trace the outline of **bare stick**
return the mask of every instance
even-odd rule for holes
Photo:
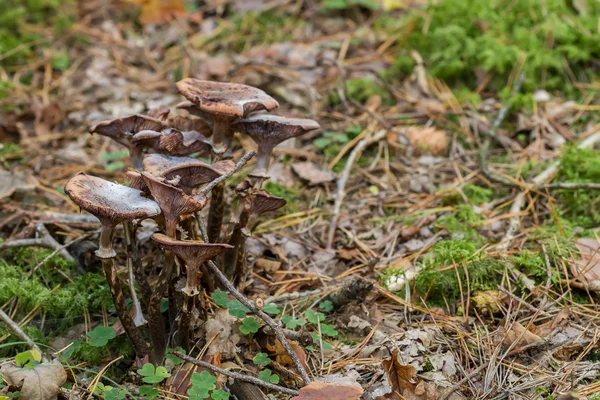
[[[282,345],[292,360],[306,385],[310,384],[311,380],[308,374],[300,360],[290,345],[281,326],[274,320],[260,309],[240,292],[233,285],[213,261],[209,261],[208,265],[217,278],[227,289],[232,295],[255,314],[266,322],[267,325],[273,329],[275,335]]]
[[[66,249],[72,242],[62,245],[55,240],[42,223],[36,223],[36,232],[42,237],[36,238],[15,240],[0,244],[0,249],[8,248],[38,246],[55,250],[51,256],[55,256],[59,251],[63,257],[68,261],[74,261],[74,259]]]
[[[0,308],[0,320],[2,320],[16,337],[27,343],[30,348],[37,351],[42,354],[41,350],[29,336],[20,328],[18,324],[11,319],[9,315],[8,315]]]
[[[238,161],[234,167],[226,173],[217,178],[211,182],[199,191],[200,194],[205,194],[212,190],[212,188],[224,181],[230,177],[236,172],[248,163],[252,158],[257,153],[256,150],[251,150],[243,155]]]
[[[297,300],[316,295],[318,295],[330,289],[331,288],[321,288],[319,289],[300,292],[293,292],[287,293],[277,296],[270,296],[263,301],[267,304],[270,303],[281,303],[289,301]]]
[[[269,389],[274,390],[294,396],[296,396],[300,393],[298,391],[281,386],[265,382],[255,377],[234,372],[217,367],[207,362],[201,361],[177,351],[173,351],[170,353],[192,364],[206,368],[212,371],[238,380],[247,382]]]
[[[600,183],[591,183],[569,182],[564,182],[562,183],[554,183],[541,186],[540,185],[540,189],[583,189],[600,190]]]
[[[335,199],[334,208],[330,222],[329,228],[328,239],[326,248],[331,249],[333,244],[338,218],[345,195],[345,187],[352,168],[354,164],[364,149],[370,145],[379,141],[385,137],[388,131],[384,129],[379,131],[374,136],[360,140],[350,154],[343,171],[337,182],[337,190]]]
[[[489,167],[487,161],[489,147],[492,138],[498,140],[496,133],[498,129],[506,117],[510,106],[507,100],[500,110],[490,129],[481,145],[479,150],[480,158],[480,168],[484,176],[491,180],[507,186],[516,187],[520,187],[517,184],[489,170]],[[518,79],[511,91],[510,98],[512,98],[516,96],[523,84],[525,76],[524,74],[520,74]]]

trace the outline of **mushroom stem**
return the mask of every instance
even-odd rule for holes
[[[137,326],[141,326],[147,322],[144,318],[141,306],[135,290],[135,286],[133,254],[134,254],[133,248],[135,245],[133,241],[131,225],[129,222],[124,222],[125,238],[128,251],[128,254],[126,262],[128,271],[129,285],[131,296],[136,314],[135,312],[134,323]]]
[[[192,315],[192,311],[194,307],[195,297],[190,296],[186,296],[182,310],[182,313],[179,326],[180,343],[183,348],[187,351],[189,351],[190,343],[190,333]]]
[[[166,291],[170,288],[174,262],[174,254],[170,251],[166,252],[164,266],[159,274],[157,283],[150,299],[148,307],[148,325],[152,342],[155,360],[155,363],[161,364],[165,355],[167,346],[167,340],[165,324],[160,309],[161,300]],[[176,234],[177,219],[166,219],[166,231],[167,235],[174,238]],[[169,313],[172,314],[171,303]]]
[[[148,354],[148,347],[141,334],[141,333],[136,326],[127,308],[122,290],[116,270],[116,264],[113,258],[103,258],[102,261],[103,268],[111,293],[117,314],[126,333],[133,345],[138,357],[142,358]]]
[[[112,245],[112,241],[113,233],[115,225],[109,222],[105,221],[101,221],[101,231],[99,241],[99,249],[95,253],[99,258],[103,259],[107,259],[115,257],[116,253]]]
[[[134,276],[138,284],[142,294],[142,298],[144,305],[144,310],[152,294],[152,289],[145,274],[144,273],[142,263],[139,257],[138,247],[136,237],[136,225],[130,222],[124,222],[125,236],[126,244],[128,252],[128,257],[131,261]]]
[[[251,175],[266,175],[269,168],[270,163],[270,159],[273,149],[272,147],[259,146],[257,155],[256,160],[255,168]]]
[[[224,263],[225,275],[232,281],[237,281],[239,269],[238,263],[241,257],[243,260],[244,249],[246,238],[243,231],[247,224],[249,215],[247,211],[243,210],[240,214],[239,218],[235,225],[234,229],[231,235],[229,242],[234,248],[229,250],[225,253]]]
[[[132,144],[129,149],[130,153],[130,158],[132,166],[135,170],[142,171],[143,169],[143,147]]]
[[[230,145],[231,140],[230,136],[232,136],[230,133],[230,119],[214,116],[213,130],[212,140],[215,147],[221,147],[224,145],[228,145],[228,140]]]
[[[221,233],[221,229],[224,213],[225,204],[224,203],[224,193],[225,183],[221,182],[213,188],[211,192],[210,207],[208,218],[208,224],[207,229],[209,242],[214,243],[218,242]]]

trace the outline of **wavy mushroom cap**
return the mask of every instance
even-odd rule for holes
[[[190,101],[185,100],[176,105],[176,109],[184,110],[185,111],[192,115],[200,118],[212,127],[213,120],[211,114],[200,109],[196,105]]]
[[[184,215],[188,215],[201,210],[205,207],[208,202],[207,198],[202,195],[191,196],[186,194],[183,190],[167,183],[147,172],[142,172],[141,174],[153,198],[157,202],[164,214],[167,220],[177,219]]]
[[[146,130],[139,132],[133,136],[132,143],[139,147],[151,149],[154,151],[175,156],[184,156],[196,153],[200,153],[205,154],[213,149],[212,143],[203,135],[196,131],[190,131],[182,132],[178,130],[169,128],[161,132]]]
[[[179,177],[179,185],[183,188],[193,188],[199,185],[210,182],[231,170],[235,165],[234,161],[228,160],[220,161],[210,165],[195,159],[191,159],[191,161],[182,162],[165,170],[163,176],[167,179],[172,179]]]
[[[286,205],[287,204],[286,200],[280,197],[274,196],[267,191],[258,189],[252,193],[251,197],[250,214],[259,215],[270,211],[274,211]]]
[[[284,141],[293,137],[296,137],[321,128],[317,122],[309,119],[289,118],[281,116],[269,114],[261,114],[243,119],[233,124],[234,129],[247,134],[260,146],[272,148]]]
[[[158,119],[158,120],[162,121],[166,121],[169,116],[171,110],[167,107],[156,107],[158,108],[154,108],[147,111],[146,115],[152,118]]]
[[[130,145],[133,135],[141,131],[147,130],[156,131],[160,131],[166,127],[165,123],[157,119],[148,116],[136,114],[128,117],[105,121],[99,123],[90,128],[90,133],[95,133],[112,138],[119,143],[126,146]]]
[[[184,117],[182,116],[176,115],[168,118],[167,122],[170,128],[178,130],[182,132],[186,132],[195,131],[200,133],[206,137],[210,136],[212,133],[212,129],[209,123],[203,119],[193,119]]]
[[[145,193],[149,193],[148,188],[140,173],[137,171],[134,171],[130,170],[126,172],[126,175],[129,180],[129,186],[133,188],[137,189]]]
[[[69,180],[65,186],[65,191],[72,201],[88,212],[94,215],[104,222],[108,222],[114,225],[124,221],[147,218],[160,214],[161,210],[158,204],[154,200],[143,197],[140,190],[130,187],[110,182],[100,178],[80,173]]]
[[[260,89],[247,85],[235,83],[225,83],[194,79],[195,78],[187,78],[176,82],[177,90],[200,110],[209,114],[237,118],[243,118],[249,115],[253,112],[262,110],[271,111],[279,106],[277,101]]]
[[[205,262],[214,258],[228,249],[233,248],[233,246],[227,244],[211,243],[207,243],[199,241],[182,241],[174,239],[166,235],[159,233],[154,233],[151,238],[166,250],[173,252],[176,255],[190,265],[197,266]]]

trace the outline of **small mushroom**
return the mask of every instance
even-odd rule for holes
[[[124,221],[139,220],[151,217],[160,214],[161,210],[158,204],[154,200],[143,197],[140,190],[130,187],[110,182],[100,178],[80,173],[69,180],[65,186],[65,193],[78,205],[83,209],[94,215],[100,220],[102,227],[100,239],[100,246],[96,253],[99,258],[108,259],[116,256],[112,243],[112,234],[115,226]]]
[[[188,78],[176,82],[176,86],[179,92],[200,111],[194,115],[199,115],[206,119],[207,113],[213,121],[213,143],[217,146],[224,145],[230,153],[234,133],[230,125],[237,120],[248,116],[254,112],[263,110],[270,111],[278,107],[277,101],[260,89],[237,83],[224,83]]]
[[[282,198],[272,195],[266,191],[258,189],[249,188],[248,183],[244,182],[236,188],[240,202],[239,206],[241,210],[235,220],[235,225],[228,244],[233,245],[233,249],[226,252],[224,262],[226,275],[231,278],[242,278],[244,274],[244,256],[246,239],[249,237],[259,215],[267,212],[276,210],[282,207],[286,204],[286,200]]]
[[[168,118],[167,122],[170,128],[185,132],[195,131],[201,133],[203,136],[208,137],[212,134],[212,128],[210,124],[206,120],[202,119],[193,119],[184,117],[179,115],[175,115]]]
[[[202,263],[211,260],[228,249],[232,248],[232,246],[225,244],[206,243],[199,241],[182,241],[171,238],[163,234],[157,233],[152,235],[152,239],[166,250],[170,251],[183,260],[186,266],[187,274],[187,280],[186,285],[182,290],[187,296],[195,296],[200,293],[199,288],[200,267]]]
[[[129,149],[133,168],[140,170],[142,166],[142,155],[141,150],[135,147],[132,142],[133,135],[141,131],[150,130],[159,132],[166,127],[166,123],[157,119],[148,116],[135,114],[129,117],[106,121],[101,122],[90,128],[90,133],[97,133],[111,138]]]
[[[153,198],[160,207],[165,218],[167,235],[175,239],[177,222],[181,216],[192,214],[204,208],[208,201],[206,197],[202,195],[191,196],[186,194],[183,190],[167,183],[162,179],[154,176],[147,172],[141,172],[142,177],[149,189]]]
[[[136,327],[144,323],[141,307],[135,293],[134,283],[131,278],[129,282],[136,313],[136,320],[132,319],[127,309],[118,277],[116,273],[114,259],[116,253],[112,245],[113,232],[116,225],[134,220],[139,220],[158,215],[161,211],[157,203],[150,199],[143,197],[141,190],[113,183],[100,178],[80,173],[68,181],[65,186],[65,192],[71,199],[83,209],[96,216],[101,221],[100,247],[95,253],[101,259],[104,271],[108,282],[118,315],[123,327],[140,357],[144,356],[148,350],[145,341]],[[130,279],[133,275],[132,264],[128,263]]]
[[[234,124],[234,129],[241,132],[248,134],[258,146],[258,151],[255,168],[252,175],[261,178],[266,178],[271,156],[274,148],[285,140],[302,135],[308,132],[320,129],[320,125],[315,121],[307,119],[298,119],[266,114],[262,114],[243,119]]]
[[[142,153],[144,149],[152,149],[154,152],[176,156],[186,156],[195,153],[206,154],[213,150],[212,143],[203,135],[196,131],[181,131],[174,129],[168,129],[160,132],[149,130],[140,131],[132,137],[132,145],[137,153]]]

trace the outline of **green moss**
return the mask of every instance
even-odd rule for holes
[[[494,289],[500,282],[504,266],[500,260],[486,258],[484,254],[478,251],[478,247],[470,240],[445,240],[437,243],[432,249],[429,258],[425,260],[423,268],[416,277],[415,288],[420,297],[427,295],[427,300],[433,304],[440,305],[451,304],[460,299],[461,287],[464,295],[469,287],[471,291]],[[468,283],[465,271],[465,267],[468,271]],[[456,264],[456,268],[445,268]]]
[[[445,229],[454,237],[461,237],[465,239],[470,239],[474,244],[479,243],[482,239],[478,234],[475,226],[481,222],[483,218],[481,214],[476,212],[473,207],[467,204],[459,204],[455,211],[438,218],[435,224],[436,228],[441,229]]]
[[[462,190],[466,197],[475,205],[480,205],[491,201],[494,192],[490,189],[475,185],[467,184],[463,186]]]
[[[515,66],[522,65],[526,77],[523,92],[529,93],[538,88],[555,89],[576,94],[568,69],[572,71],[578,81],[590,82],[593,78],[591,64],[600,54],[600,36],[597,29],[597,17],[600,7],[599,3],[587,2],[589,13],[579,13],[564,0],[519,0],[508,2],[499,0],[479,1],[448,0],[431,3],[425,11],[417,10],[409,14],[399,25],[404,26],[407,34],[397,39],[402,48],[391,71],[399,76],[405,76],[412,64],[410,52],[416,49],[423,58],[426,68],[433,76],[444,80],[452,86],[463,86],[473,90],[478,86],[475,71],[480,70],[490,74],[492,78],[487,88],[493,91],[500,91],[507,86],[508,79]],[[531,96],[517,96],[511,101],[522,106],[532,103]]]
[[[564,217],[573,223],[584,228],[591,228],[600,225],[600,190],[580,189],[570,189],[568,190],[559,190],[555,193],[558,203],[557,205],[561,210]],[[554,182],[561,182],[586,183],[595,183],[600,182],[600,151],[596,151],[592,149],[579,149],[574,146],[568,146],[561,157],[556,176]]]

